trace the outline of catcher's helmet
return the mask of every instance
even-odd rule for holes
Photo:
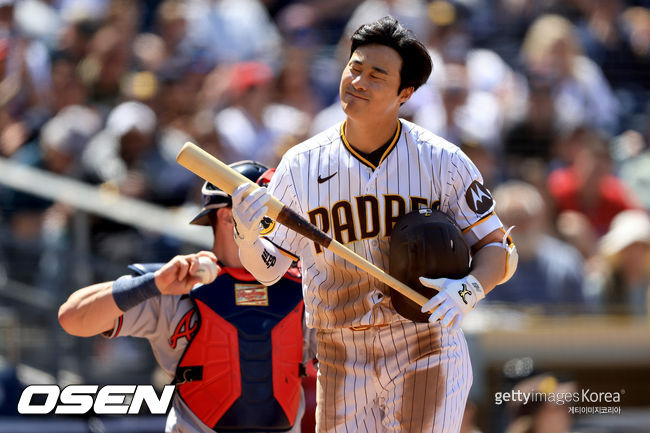
[[[198,215],[194,217],[190,224],[210,226],[210,221],[207,215],[219,208],[232,206],[232,199],[230,195],[210,183],[206,181],[202,188],[202,208]],[[232,163],[229,166],[250,180],[261,186],[267,186],[275,169],[270,169],[257,162],[248,160]]]
[[[421,276],[432,278],[461,278],[470,272],[470,250],[463,238],[462,232],[453,219],[443,212],[430,209],[420,209],[406,214],[399,218],[392,231],[390,242],[389,274],[428,298],[433,297],[438,291],[422,285],[419,280]],[[397,291],[391,288],[392,303],[397,312],[407,319],[419,322],[427,322],[430,314],[422,313],[420,306]]]

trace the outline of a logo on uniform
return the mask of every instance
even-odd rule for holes
[[[262,236],[266,236],[270,234],[275,228],[276,224],[276,222],[270,218],[265,216],[262,220],[260,226],[260,230],[259,235]]]
[[[465,194],[466,201],[470,209],[479,214],[483,214],[489,210],[492,206],[493,200],[488,189],[477,181],[473,181],[467,190]]]
[[[261,257],[267,268],[267,269],[274,266],[276,262],[277,258],[265,249],[264,249],[262,254]]]
[[[433,213],[431,209],[427,208],[423,208],[418,210],[419,214],[423,215],[426,217],[430,217],[432,214]]]
[[[465,304],[469,304],[468,303],[465,298],[466,295],[472,295],[472,292],[468,290],[466,284],[462,284],[462,290],[459,290],[458,293],[462,299]]]
[[[239,306],[269,306],[268,294],[268,290],[266,286],[259,284],[235,284],[235,303]]]
[[[334,173],[330,175],[323,178],[319,173],[317,180],[319,184],[323,183],[327,181],[333,177],[338,173],[336,172],[334,172]]]
[[[195,332],[198,331],[198,325],[197,320],[193,320],[194,318],[194,309],[191,309],[180,319],[174,331],[173,335],[169,338],[168,342],[171,348],[174,349],[177,347],[178,342],[181,338],[185,338],[187,341],[191,341],[194,336]]]

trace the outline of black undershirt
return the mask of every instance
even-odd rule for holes
[[[361,156],[369,162],[376,167],[378,167],[382,157],[394,139],[397,128],[396,128],[391,137],[387,142],[377,149],[369,153],[363,152],[356,148],[350,143],[350,146]]]

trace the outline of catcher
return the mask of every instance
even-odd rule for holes
[[[243,268],[238,257],[238,249],[232,237],[233,227],[230,196],[206,182],[202,189],[203,209],[190,223],[212,227],[214,243],[213,250],[175,257],[166,264],[139,264],[130,266],[134,276],[124,276],[115,281],[97,284],[75,291],[59,309],[59,322],[69,334],[86,337],[102,334],[110,338],[129,336],[146,338],[150,343],[158,363],[177,385],[165,432],[178,433],[203,433],[217,431],[245,432],[282,431],[299,432],[305,403],[300,383],[303,354],[303,306],[300,274],[294,265],[271,288],[261,284]],[[273,171],[251,160],[230,165],[238,172],[261,185],[268,184]],[[201,285],[199,277],[193,276],[201,256],[219,264],[219,275],[209,284]]]

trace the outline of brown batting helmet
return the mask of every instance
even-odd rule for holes
[[[399,218],[392,231],[390,242],[390,250],[389,273],[394,277],[428,298],[433,297],[438,291],[421,285],[418,277],[437,278],[450,278],[457,279],[466,276],[470,270],[470,249],[464,239],[460,229],[453,219],[443,212],[430,209],[420,209],[406,214]],[[421,307],[394,289],[391,289],[392,303],[397,312],[405,318],[418,322],[427,322],[429,315],[421,312]]]

